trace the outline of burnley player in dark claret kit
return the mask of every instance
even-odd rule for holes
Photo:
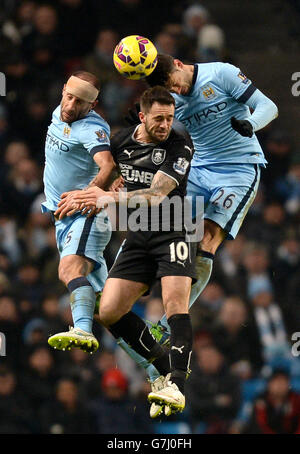
[[[110,271],[102,294],[99,314],[101,323],[109,329],[116,338],[123,338],[136,352],[154,365],[160,375],[154,383],[148,398],[151,403],[150,415],[155,418],[164,410],[166,416],[185,408],[184,384],[189,371],[192,346],[192,328],[188,310],[191,285],[196,276],[194,266],[195,244],[190,242],[185,228],[183,216],[188,174],[193,153],[193,146],[189,137],[172,129],[174,114],[174,98],[162,87],[154,87],[145,91],[141,98],[140,124],[131,127],[118,132],[111,140],[111,152],[124,180],[126,191],[104,191],[99,188],[92,188],[63,194],[57,214],[63,216],[79,209],[105,206],[117,203],[127,205],[129,214],[133,215],[138,211],[140,220],[138,228],[129,226],[129,231],[116,260]],[[171,329],[169,353],[155,340],[144,321],[130,310],[136,300],[148,290],[157,278],[161,279],[162,297],[167,319]],[[170,209],[168,225],[164,222],[163,204],[167,200],[172,201],[174,197],[181,210]],[[178,216],[182,224],[178,230]]]

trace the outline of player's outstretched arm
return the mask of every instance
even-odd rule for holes
[[[247,100],[245,104],[249,106],[253,111],[252,115],[247,119],[253,127],[253,131],[255,132],[263,128],[267,125],[278,116],[278,109],[275,103],[260,91],[261,90],[256,89],[252,96]]]
[[[58,207],[54,214],[54,215],[60,219],[62,219],[66,216],[72,216],[75,212],[82,211],[88,211],[95,214],[100,211],[101,207],[97,207],[97,200],[104,195],[109,194],[96,186],[92,186],[83,190],[79,190],[69,191],[62,194],[60,202],[58,203]]]
[[[108,151],[101,151],[95,154],[93,157],[100,170],[93,180],[89,183],[88,187],[96,186],[102,189],[107,190],[114,180],[118,175],[116,171],[116,165],[113,158],[111,152],[107,150]]]
[[[278,109],[275,103],[254,86],[250,79],[235,66],[227,63],[216,64],[216,74],[221,87],[224,91],[235,99],[239,103],[244,103],[254,111],[250,116],[250,113],[243,118],[231,117],[231,125],[234,130],[244,137],[251,137],[253,133],[263,128],[278,116]]]
[[[58,208],[55,215],[62,219],[65,215],[69,216],[73,214],[73,212],[87,208],[90,210],[95,208],[100,209],[108,204],[115,203],[126,203],[134,197],[135,203],[146,203],[150,205],[158,205],[176,186],[176,181],[167,175],[159,171],[155,175],[152,181],[151,187],[129,192],[124,192],[104,191],[96,186],[91,187],[84,190],[72,191],[61,194],[61,200],[58,204]]]
[[[253,133],[263,128],[278,116],[278,109],[274,102],[264,95],[260,90],[256,89],[250,98],[245,102],[253,111],[252,115],[246,119],[239,120],[234,117],[231,118],[231,127],[241,135],[245,137],[252,137]]]
[[[99,168],[100,169],[98,173],[89,184],[86,189],[90,187],[96,186],[104,189],[108,189],[112,183],[119,175],[114,161],[111,152],[108,150],[96,152],[93,157]],[[56,217],[58,212],[61,220],[67,213],[69,217],[74,214],[80,210],[82,215],[92,216],[96,214],[100,211],[96,206],[85,207],[82,205],[77,208],[73,208],[71,209],[69,201],[70,200],[73,200],[73,190],[71,195],[71,192],[68,201],[65,198],[64,202],[64,206],[59,208],[55,213]],[[75,207],[75,205],[72,201],[72,203]]]

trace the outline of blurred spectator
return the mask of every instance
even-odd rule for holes
[[[60,38],[64,44],[61,48],[60,51],[63,57],[67,59],[77,57],[81,57],[88,52],[94,42],[96,27],[98,26],[97,17],[93,8],[90,0],[58,0],[58,10]],[[79,33],[79,30],[84,30],[84,33]]]
[[[2,30],[3,34],[13,42],[14,44],[19,45],[21,44],[23,38],[32,32],[33,26],[33,20],[36,7],[36,3],[31,0],[25,0],[20,3],[17,8],[12,18],[6,20],[3,25]]]
[[[100,93],[99,107],[104,109],[104,112],[99,112],[110,124],[114,125],[122,123],[124,117],[127,113],[128,109],[139,97],[145,89],[145,85],[142,81],[138,84],[134,81],[119,75],[119,79],[115,82],[113,81],[110,83],[106,84],[105,88],[102,93]]]
[[[24,327],[22,335],[24,340],[24,344],[30,346],[38,345],[43,343],[46,344],[47,338],[47,330],[45,321],[41,318],[31,318]]]
[[[246,238],[244,234],[240,233],[233,241],[226,241],[223,246],[218,252],[215,258],[214,275],[217,281],[222,284],[222,287],[226,289],[228,293],[241,294],[241,281],[240,277],[243,272],[242,267],[242,263],[246,242]]]
[[[32,69],[22,53],[16,47],[8,50],[7,54],[4,58],[3,65],[4,72],[6,76],[6,80],[7,94],[5,98],[8,116],[8,121],[14,125],[11,133],[14,137],[17,131],[20,136],[22,137],[24,116],[24,106],[25,98],[24,94],[29,92],[33,88],[36,81],[32,73]]]
[[[130,35],[137,34],[137,20],[138,22],[138,29],[142,31],[142,35],[150,38],[158,32],[160,28],[160,23],[164,22],[164,18],[170,17],[170,8],[161,8],[161,5],[157,2],[145,2],[141,0],[118,0],[114,8],[111,8],[110,2],[106,7],[101,5],[100,15],[104,10],[107,14],[106,23],[109,23],[112,29],[117,30],[120,36],[123,37]]]
[[[44,165],[44,147],[47,128],[51,121],[51,116],[48,107],[48,102],[46,94],[36,90],[30,93],[26,98],[23,126],[23,137],[30,145],[31,152],[32,156],[40,165]]]
[[[55,365],[52,354],[47,346],[42,344],[43,345],[36,345],[30,349],[27,356],[23,358],[23,374],[21,380],[21,386],[24,393],[31,401],[31,407],[35,413],[43,406],[53,399],[54,393],[54,388],[56,377]]]
[[[29,159],[30,157],[30,151],[28,145],[22,140],[13,140],[7,144],[4,154],[4,165],[6,166],[6,170],[7,170],[14,167],[17,163],[23,159]]]
[[[265,186],[266,193],[269,197],[273,197],[274,184],[277,179],[284,176],[287,173],[291,155],[291,140],[285,132],[279,130],[275,130],[267,136],[264,148],[265,154],[268,164],[266,168],[262,172],[262,181]]]
[[[128,380],[128,390],[130,395],[136,396],[140,392],[144,385],[146,379],[146,375],[144,370],[142,367],[138,366],[136,362],[132,360],[124,350],[118,347],[115,352],[116,362],[118,366],[126,376]]]
[[[199,329],[207,328],[211,326],[215,318],[223,303],[225,296],[224,290],[220,284],[213,280],[211,280],[201,294],[198,299],[196,303],[191,307],[192,322],[193,328],[195,331]]]
[[[57,332],[62,332],[65,326],[62,321],[59,315],[59,304],[58,297],[54,294],[50,294],[45,296],[41,303],[41,313],[43,320],[45,323],[45,330],[47,338]]]
[[[184,31],[186,35],[192,38],[197,38],[199,33],[204,25],[208,23],[209,19],[209,14],[208,10],[199,4],[194,4],[187,8],[185,12],[183,17],[184,27]]]
[[[193,362],[191,366],[192,372],[186,383],[186,397],[190,414],[192,428],[194,433],[226,433],[239,408],[240,402],[240,388],[238,378],[231,373],[226,365],[223,355],[212,345],[208,345],[198,348],[194,348],[193,358]]]
[[[42,184],[40,170],[34,160],[24,158],[17,162],[15,166],[11,170],[7,176],[6,180],[2,182],[1,195],[6,212],[14,215],[22,223],[26,220],[31,204],[37,195],[41,192]]]
[[[278,359],[283,358],[291,358],[291,348],[288,342],[288,337],[282,312],[279,306],[274,300],[273,290],[269,279],[263,275],[258,275],[251,279],[248,286],[248,290],[249,298],[253,306],[254,316],[259,336],[263,357],[266,364],[271,364]]]
[[[45,201],[44,193],[40,193],[35,199],[31,205],[27,223],[26,228],[26,239],[27,237],[26,245],[28,249],[28,255],[33,258],[36,258],[43,254],[44,250],[48,247],[48,229],[53,223],[50,213],[41,213],[41,203]]]
[[[216,346],[222,353],[226,359],[231,371],[242,379],[248,379],[260,371],[263,363],[260,353],[260,345],[257,338],[257,334],[250,319],[245,303],[238,296],[232,296],[225,299],[223,304],[216,318],[212,331],[212,337]]]
[[[258,224],[258,222],[254,222],[248,225],[247,233],[247,237],[251,240],[258,242],[269,247],[271,252],[276,251],[276,246],[280,241],[284,235],[284,231],[288,225],[284,208],[280,202],[276,200],[273,200],[266,204],[263,209],[262,218]],[[273,255],[269,258],[273,259]]]
[[[296,233],[293,229],[286,232],[276,251],[276,257],[273,265],[274,275],[274,288],[277,299],[280,306],[284,312],[287,323],[287,327],[290,334],[298,329],[300,321],[299,309],[297,296],[289,297],[289,291],[291,283],[296,281],[293,279],[293,275],[297,282],[299,274],[300,266],[300,243]]]
[[[49,4],[46,4],[39,6],[35,9],[33,18],[34,28],[31,33],[23,38],[22,45],[24,54],[35,62],[46,62],[49,58],[51,54],[58,55],[59,48],[58,19],[56,8]],[[40,50],[44,47],[44,52]]]
[[[61,375],[67,376],[78,382],[82,384],[84,389],[87,390],[81,395],[86,398],[87,391],[94,377],[93,374],[92,362],[93,363],[91,356],[85,352],[79,349],[72,349],[68,355],[68,362],[67,364],[62,355],[61,358],[62,362],[61,367]]]
[[[33,262],[31,264],[29,260],[20,266],[18,270],[17,279],[14,286],[14,292],[18,297],[24,299],[28,299],[32,304],[36,309],[44,293],[44,289],[42,284],[40,281],[40,271],[38,266]]]
[[[290,381],[288,373],[283,370],[275,370],[268,381],[266,391],[254,401],[253,410],[251,419],[248,425],[243,432],[250,434],[300,434],[300,395],[290,390]]]
[[[22,40],[22,49],[23,55],[30,61],[32,76],[39,81],[38,87],[46,92],[47,88],[57,80],[57,76],[62,70],[62,53],[64,46],[61,45],[61,37],[59,27],[59,23],[57,11],[54,6],[47,4],[42,4],[36,8],[34,16],[34,30]]]
[[[289,278],[286,284],[287,292],[285,295],[286,302],[288,303],[290,318],[291,321],[290,326],[290,331],[291,333],[299,331],[300,317],[299,311],[300,295],[300,277],[299,268],[297,268],[297,272]]]
[[[17,264],[21,259],[22,250],[20,240],[17,229],[17,225],[13,217],[2,215],[0,218],[0,244],[1,248],[7,255],[9,259],[13,264]]]
[[[21,391],[17,385],[17,377],[13,371],[3,364],[1,364],[0,367],[0,434],[28,434],[36,431],[37,427],[32,412],[30,403],[25,395]]]
[[[178,58],[186,62],[187,55],[185,53],[186,49],[184,47],[187,39],[185,35],[184,36],[183,28],[182,24],[178,23],[166,23],[163,27],[161,31],[161,33],[165,33],[168,35],[172,37],[176,51],[176,53],[172,54],[175,58]]]
[[[41,279],[44,284],[45,288],[56,292],[58,296],[60,296],[65,293],[65,287],[57,278],[57,272],[59,261],[59,256],[56,243],[55,234],[55,228],[53,224],[47,227],[45,234],[45,239],[46,243],[36,260],[42,270],[41,275]]]
[[[245,268],[249,278],[253,275],[258,275],[264,273],[268,273],[269,261],[268,255],[268,251],[267,247],[262,244],[248,241],[243,250],[243,265]]]
[[[114,80],[116,81],[120,77],[117,72],[112,63],[112,58],[114,49],[118,42],[119,38],[117,32],[111,29],[102,30],[98,33],[93,53],[87,55],[83,62],[84,69],[94,74],[99,78],[101,85],[101,90],[100,96],[106,84]]]
[[[256,279],[256,277],[262,276],[270,280],[269,284],[271,287],[270,268],[270,259],[268,253],[268,248],[263,244],[249,241],[245,245],[243,249],[243,254],[242,261],[243,271],[240,275],[240,288],[245,299],[249,297],[249,286],[251,285],[251,281]]]
[[[101,384],[103,396],[94,401],[91,405],[97,426],[97,433],[112,434],[132,434],[153,433],[152,426],[146,406],[128,395],[128,381],[120,369],[109,369],[104,374],[102,378]]]
[[[93,433],[93,428],[94,430],[91,414],[87,409],[84,402],[79,395],[79,388],[76,382],[68,378],[63,378],[57,383],[54,401],[49,401],[41,407],[40,414],[41,432],[45,434],[86,434]]]
[[[7,254],[6,254],[4,250],[0,249],[0,273],[2,273],[8,277],[10,279],[12,278],[15,272],[13,265]],[[0,294],[2,293],[3,289],[0,289]],[[8,282],[8,286],[9,288],[9,284]]]
[[[10,126],[8,122],[8,112],[6,107],[4,103],[0,102],[0,145],[1,149],[4,146],[8,139]]]
[[[2,295],[0,298],[0,332],[5,334],[6,340],[6,348],[7,362],[11,364],[12,367],[15,367],[18,362],[20,358],[21,337],[20,334],[21,323],[19,315],[17,308],[16,303],[12,297],[8,295]]]
[[[161,31],[158,35],[157,34],[154,40],[154,43],[157,49],[158,53],[167,54],[173,56],[174,58],[178,58],[178,52],[176,39],[169,33],[165,31]]]
[[[185,61],[194,62],[199,59],[199,55],[197,55],[198,37],[201,30],[204,25],[208,23],[209,19],[209,14],[208,10],[199,4],[193,4],[184,11],[183,18],[183,24],[182,28],[183,34],[181,41],[180,50],[180,54],[185,56],[184,59]]]
[[[300,212],[300,153],[296,153],[291,156],[290,163],[287,174],[283,178],[279,178],[275,183],[275,188],[277,193],[280,198],[284,203],[285,208],[288,214],[292,215],[296,214]]]
[[[103,376],[106,371],[117,367],[117,361],[115,353],[113,351],[103,348],[99,351],[93,356],[93,360],[91,365],[93,373],[93,380],[88,389],[88,393],[91,399],[102,395],[101,382]]]
[[[197,59],[201,62],[207,62],[222,61],[223,59],[225,48],[225,38],[224,33],[220,27],[214,24],[208,24],[203,26],[200,30],[198,34],[197,46],[196,55]]]

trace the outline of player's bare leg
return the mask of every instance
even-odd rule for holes
[[[172,412],[181,411],[185,408],[184,385],[185,381],[188,375],[192,349],[192,329],[190,317],[188,313],[188,306],[192,279],[185,276],[166,276],[161,278],[162,292],[162,297],[168,323],[171,331],[170,340],[170,356],[171,374],[166,379],[162,388],[149,394],[148,399],[152,404],[150,413],[158,412],[160,406],[165,406],[165,414],[168,415]]]
[[[127,311],[131,309],[132,305],[145,291],[148,287],[146,285],[122,279],[117,279],[111,278],[106,281],[105,290],[101,294],[101,316],[105,318],[105,313],[110,312],[112,306],[114,309],[113,314],[113,318],[106,319],[108,328],[110,320],[115,320],[123,315],[123,311],[119,311],[118,307],[123,307]],[[113,334],[116,339],[117,343],[132,359],[139,366],[145,369],[150,381],[151,387],[157,387],[160,382],[164,379],[154,365],[145,358],[136,352],[122,337],[118,337],[119,333],[113,331]],[[100,324],[100,315],[94,316],[94,317]],[[100,304],[99,306],[99,312],[100,310]]]
[[[121,338],[132,348],[137,355],[144,358],[157,369],[160,375],[159,380],[155,380],[154,388],[158,382],[162,383],[170,370],[169,357],[165,350],[155,340],[144,321],[131,311],[131,309],[136,300],[147,290],[148,286],[142,283],[134,282],[129,280],[116,278],[108,278],[105,284],[101,300],[99,316],[102,324],[107,327],[117,340]],[[133,358],[133,354],[129,355]]]
[[[86,352],[91,353],[95,352],[98,348],[99,344],[92,332],[92,324],[96,295],[91,285],[86,277],[93,269],[93,263],[85,257],[74,255],[70,255],[62,258],[59,265],[59,278],[68,288],[70,292],[70,301],[74,323],[74,327],[71,327],[69,331],[56,334],[51,336],[48,340],[49,345],[56,349],[65,350],[69,350],[72,348],[79,348]]]
[[[101,322],[104,326],[108,327],[115,323],[124,315],[129,312],[136,301],[148,288],[146,284],[125,279],[111,278],[107,278],[102,294],[99,314]]]
[[[203,238],[199,244],[201,250],[208,252],[214,255],[220,245],[226,237],[226,233],[223,228],[213,221],[209,219],[204,219],[204,233]]]

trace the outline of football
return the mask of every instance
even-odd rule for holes
[[[113,61],[115,66],[119,73],[129,79],[138,80],[149,76],[155,68],[157,64],[157,50],[153,43],[147,38],[137,35],[131,35],[122,39],[115,48],[113,56]]]

